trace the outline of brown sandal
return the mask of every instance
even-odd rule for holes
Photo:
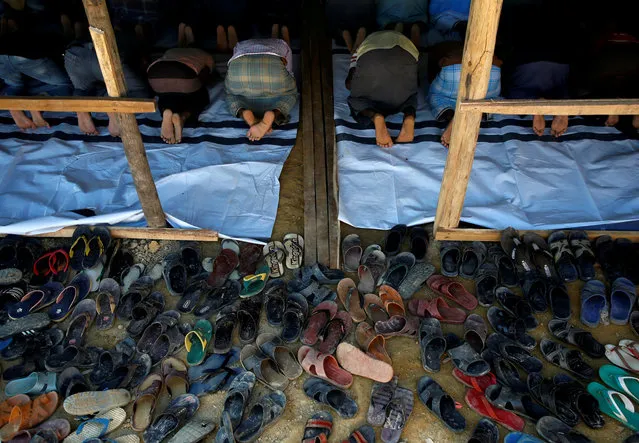
[[[404,305],[403,300],[399,293],[394,289],[390,286],[386,285],[382,285],[379,290],[379,294],[382,301],[387,312],[390,317],[398,315],[399,316],[405,316],[406,311]]]
[[[180,395],[188,393],[189,387],[187,367],[183,361],[174,357],[168,357],[163,360],[162,365],[162,372],[164,379],[164,383],[171,398],[175,398]]]
[[[349,313],[353,321],[358,323],[366,320],[366,313],[364,310],[364,299],[357,289],[357,287],[353,280],[349,278],[344,278],[337,284],[337,293],[344,307]]]
[[[374,323],[380,321],[388,320],[389,316],[380,297],[371,293],[364,296],[364,309],[370,320]]]
[[[10,416],[12,411],[15,406],[17,406],[28,403],[31,401],[29,397],[23,394],[19,394],[11,397],[0,403],[0,429],[9,422]]]
[[[386,340],[384,336],[377,334],[372,326],[367,323],[360,323],[356,330],[356,338],[359,345],[363,350],[377,359],[392,365],[392,361],[385,347]]]
[[[9,421],[0,431],[0,439],[3,441],[9,441],[21,430],[30,429],[35,427],[50,417],[56,410],[58,403],[58,395],[55,391],[41,395],[30,402],[14,406],[10,415]]]
[[[132,408],[131,425],[132,429],[138,432],[144,431],[152,423],[153,414],[157,401],[162,389],[163,381],[162,376],[158,374],[151,374],[145,379],[139,387],[137,396]]]

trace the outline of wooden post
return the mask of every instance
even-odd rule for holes
[[[461,79],[452,130],[450,146],[442,180],[434,226],[434,232],[441,228],[453,228],[458,226],[461,215],[474,157],[475,149],[478,138],[482,115],[481,111],[461,109],[461,100],[485,99],[488,87],[501,8],[503,0],[472,0],[462,62]]]
[[[167,226],[165,216],[150,169],[135,114],[116,114],[121,128],[121,136],[125,152],[139,199],[149,227],[154,228],[159,228]],[[124,76],[113,30],[105,0],[83,0],[84,5],[96,51],[108,94],[112,97],[125,97],[127,92]]]

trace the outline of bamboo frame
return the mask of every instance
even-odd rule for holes
[[[483,241],[499,241],[500,231],[484,229],[472,229],[458,228],[469,181],[483,112],[509,114],[585,115],[610,115],[639,114],[639,100],[497,100],[485,100],[493,57],[499,19],[503,0],[472,0],[469,17],[463,57],[460,84],[452,130],[450,147],[443,175],[434,225],[434,231],[436,240]],[[639,233],[620,231],[588,231],[589,236],[610,235],[614,238],[621,237],[639,240]]]
[[[112,238],[129,239],[164,240],[187,241],[210,242],[219,241],[218,232],[210,230],[161,228],[143,228],[121,227],[109,227],[109,231]],[[31,237],[62,238],[71,238],[77,226],[69,226],[53,232],[48,233],[27,235]],[[0,234],[0,237],[5,235]]]
[[[49,98],[37,97],[0,97],[0,109],[6,110],[27,111],[80,112],[98,112],[137,113],[151,113],[157,110],[156,101],[151,99],[98,97],[89,99],[82,97],[53,97]]]
[[[440,228],[437,232],[437,240],[444,240],[469,241],[499,242],[501,238],[502,231],[489,229],[454,228],[450,229]],[[635,242],[639,242],[639,231],[585,231],[589,238],[594,241],[598,236],[609,235],[613,240],[619,238],[625,238]],[[522,235],[527,232],[534,232],[545,238],[546,238],[554,231],[546,230],[519,230],[518,232]]]

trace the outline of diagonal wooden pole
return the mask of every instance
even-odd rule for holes
[[[123,145],[136,189],[148,226],[152,228],[161,228],[166,226],[165,215],[161,205],[155,184],[153,179],[135,115],[118,113],[117,117],[120,126]],[[90,32],[93,40],[108,94],[112,97],[125,97],[127,92],[124,76],[113,30],[105,0],[83,0],[83,2],[90,28]]]

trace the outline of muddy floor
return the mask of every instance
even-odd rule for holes
[[[280,239],[288,232],[303,233],[303,182],[302,151],[299,146],[294,149],[284,167],[281,179],[280,207],[273,235],[273,239]],[[327,408],[312,401],[304,395],[301,386],[308,376],[304,375],[287,387],[286,394],[288,403],[283,416],[263,434],[259,442],[293,442],[301,440],[305,422],[313,413]],[[425,408],[415,396],[415,408],[401,437],[407,442],[425,442],[463,441],[467,440],[480,417],[465,405],[461,410],[467,421],[466,433],[453,434]],[[401,337],[388,340],[388,347],[400,385],[415,390],[419,378],[426,374],[420,365],[419,349],[416,340]],[[335,424],[330,441],[343,441],[355,429],[365,424],[372,382],[357,376],[350,392],[359,404],[359,413],[352,419],[342,419],[334,415]],[[148,265],[158,262],[165,255],[178,247],[177,242],[124,241],[123,246],[133,252],[138,259]],[[606,427],[596,432],[581,424],[576,428],[597,442],[620,442],[632,432],[614,420],[606,418]],[[431,376],[458,401],[462,404],[466,388],[452,377],[452,363],[445,363],[439,373]],[[125,337],[125,326],[119,322],[111,330],[98,334],[93,330],[89,332],[87,344],[111,349],[116,342]],[[219,393],[202,397],[198,416],[218,422],[225,393]],[[604,326],[592,331],[596,338],[603,343],[616,343],[623,337],[634,338],[629,327]],[[343,224],[342,236],[355,232],[361,236],[363,246],[383,241],[383,232],[367,230],[358,230]],[[530,333],[538,340],[550,336],[546,326],[551,317],[547,314],[538,318],[540,322],[539,327]],[[573,304],[573,319],[577,323],[579,293],[582,283],[576,283],[569,286]],[[159,281],[155,289],[165,292],[167,309],[175,305],[178,299],[167,294],[163,281]],[[428,260],[438,268],[438,245],[432,241],[429,251]],[[219,249],[219,244],[202,244],[203,256],[215,256]],[[544,368],[543,375],[548,378],[559,370],[548,363]],[[462,326],[444,325],[444,332],[462,333]],[[279,332],[267,324],[263,314],[261,332]],[[259,384],[253,392],[253,400],[268,389]],[[595,368],[607,363],[605,359],[595,361],[585,357]],[[156,411],[162,411],[169,399],[165,393]],[[127,422],[115,435],[132,432]],[[473,281],[460,280],[469,290],[474,291]],[[418,298],[431,296],[427,290],[423,289],[416,294]],[[193,315],[185,315],[182,320],[194,322]],[[535,434],[533,426],[529,424],[524,431]],[[501,439],[508,431],[500,427]],[[478,312],[485,316],[486,308],[479,308]],[[72,429],[77,426],[72,417],[66,417],[72,421]],[[65,416],[60,407],[56,416]],[[536,348],[535,355],[539,358],[544,359]],[[177,356],[185,358],[185,353],[183,349]],[[214,433],[204,441],[213,441]],[[355,343],[353,334],[348,341]],[[126,411],[131,412],[131,404]],[[294,346],[296,352],[299,343]]]

